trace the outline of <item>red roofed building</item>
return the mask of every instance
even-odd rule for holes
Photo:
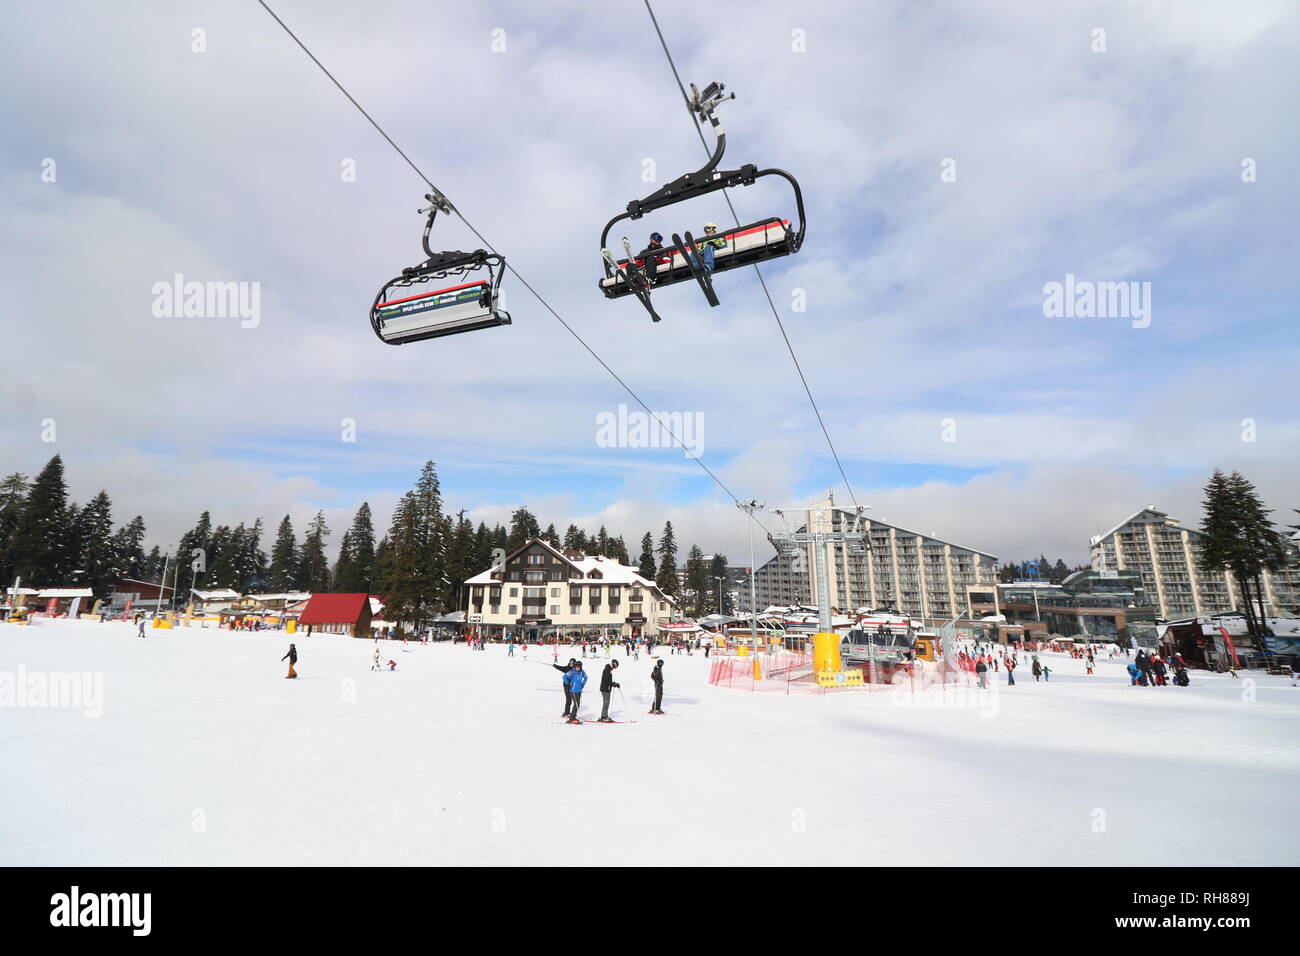
[[[311,596],[298,621],[299,626],[307,627],[310,635],[314,629],[324,633],[349,634],[354,637],[369,637],[371,614],[369,595],[365,593],[318,593]]]

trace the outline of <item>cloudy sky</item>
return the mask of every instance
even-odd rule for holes
[[[1014,559],[1045,551],[1084,561],[1089,537],[1149,503],[1196,524],[1201,486],[1214,466],[1245,471],[1281,516],[1299,506],[1295,225],[1300,198],[1299,6],[1289,0],[1141,2],[711,3],[659,0],[655,9],[685,81],[723,80],[738,96],[721,111],[730,141],[724,165],[782,166],[800,179],[810,220],[803,252],[763,271],[858,499],[878,518]],[[77,501],[106,487],[120,519],[143,513],[154,543],[174,538],[208,508],[217,522],[304,520],[323,507],[337,539],[362,499],[385,519],[426,458],[437,462],[449,506],[491,523],[522,503],[561,528],[570,521],[634,538],[672,518],[681,542],[746,558],[746,523],[729,499],[680,449],[602,447],[596,418],[633,400],[517,281],[504,283],[514,326],[392,348],[373,337],[367,309],[385,279],[419,260],[423,183],[254,0],[218,2],[8,5],[0,14],[0,245],[6,367],[0,469],[33,473],[59,451]],[[849,499],[753,269],[718,276],[719,309],[684,284],[655,294],[664,322],[654,326],[633,300],[606,301],[597,291],[600,228],[630,200],[701,164],[703,153],[641,3],[357,3],[277,0],[271,5],[461,211],[654,410],[700,416],[703,460],[737,495],[792,506],[835,486],[837,502]],[[259,320],[155,316],[153,285],[179,274],[192,281],[259,283]],[[1087,281],[1150,283],[1150,318],[1045,316],[1043,287],[1070,274]],[[719,195],[649,215],[632,236],[732,221]],[[789,192],[768,179],[731,197],[744,222],[794,212]],[[463,224],[439,220],[435,248],[476,248]]]

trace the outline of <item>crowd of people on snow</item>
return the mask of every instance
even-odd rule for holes
[[[1127,667],[1132,686],[1165,686],[1170,683],[1186,688],[1190,683],[1187,665],[1179,652],[1166,659],[1157,652],[1140,649]],[[1003,671],[1007,674],[1007,685],[1015,685],[1015,671],[1019,664],[1021,651],[1018,645],[986,648],[976,641],[974,647],[964,646],[958,651],[958,662],[962,668],[976,673],[979,688],[987,688],[989,673]],[[1109,660],[1117,657],[1121,651],[1114,645],[1095,646],[1090,644],[1079,646],[1067,645],[1063,648],[1048,641],[1048,648],[1083,662],[1086,675],[1095,675],[1096,657],[1104,653]],[[1050,681],[1051,669],[1041,660],[1036,652],[1031,652],[1031,672],[1035,680]]]
[[[1158,652],[1149,653],[1144,649],[1138,651],[1134,660],[1127,665],[1132,686],[1165,686],[1171,681],[1176,686],[1189,687],[1188,668],[1180,653],[1175,653],[1171,659],[1162,658]],[[1229,671],[1235,676],[1235,671]]]

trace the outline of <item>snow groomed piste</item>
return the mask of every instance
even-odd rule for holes
[[[919,693],[841,693],[814,698],[742,693],[708,685],[713,658],[666,653],[664,707],[672,719],[650,716],[652,659],[622,657],[611,717],[632,722],[596,728],[558,724],[563,698],[551,648],[468,650],[465,645],[380,642],[383,660],[397,660],[397,670],[370,671],[374,642],[343,637],[178,627],[138,634],[129,623],[38,620],[31,626],[0,628],[0,693],[13,693],[21,661],[25,686],[46,679],[45,704],[6,707],[0,738],[8,801],[0,822],[0,858],[8,865],[263,864],[593,864],[736,864],[1252,865],[1293,863],[1300,855],[1296,828],[1260,823],[1289,819],[1300,774],[1295,740],[1300,694],[1286,678],[1193,673],[1191,687],[1132,687],[1121,659],[1098,661],[1091,677],[1081,661],[1048,653],[1051,682],[991,673],[987,692],[950,688]],[[88,706],[54,706],[55,676],[98,675],[103,695]],[[1169,809],[1175,795],[1195,794],[1196,820]],[[284,680],[288,641],[298,645],[297,680]],[[581,717],[598,717],[601,695],[587,691]],[[594,689],[606,658],[588,661]]]

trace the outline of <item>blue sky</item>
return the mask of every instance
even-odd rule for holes
[[[722,30],[709,5],[661,1],[655,8],[685,80],[728,83],[726,165],[780,165],[800,178],[810,218],[804,251],[763,271],[857,495],[875,517],[1009,557],[1045,551],[1082,561],[1089,535],[1152,502],[1194,524],[1201,485],[1213,467],[1241,468],[1277,509],[1297,508],[1296,277],[1298,9],[1293,3],[901,3],[750,4]],[[11,316],[6,337],[18,361],[6,387],[5,470],[36,471],[55,450],[63,452],[76,498],[107,487],[122,519],[141,512],[157,541],[180,533],[204,507],[225,523],[325,511],[337,536],[363,498],[385,516],[428,458],[438,462],[449,504],[490,523],[527,503],[544,522],[602,524],[632,539],[672,518],[683,541],[738,554],[748,547],[744,519],[680,450],[598,447],[595,417],[632,400],[521,286],[505,280],[512,327],[391,349],[374,339],[365,312],[383,280],[418,260],[423,184],[257,5],[194,2],[107,10],[91,3],[4,10],[0,41],[5,137],[0,146],[0,292]],[[789,506],[843,484],[752,272],[719,276],[717,310],[684,285],[658,293],[664,323],[653,325],[630,298],[609,303],[597,293],[599,228],[628,202],[700,163],[703,155],[640,3],[615,4],[596,18],[587,4],[349,5],[283,0],[273,6],[414,160],[653,409],[702,416],[705,461],[737,494]],[[150,286],[179,272],[192,280],[260,282],[261,323],[152,316]],[[1042,286],[1065,278],[1152,283],[1152,324],[1141,330],[1118,318],[1047,319]],[[679,231],[730,216],[719,197],[649,215],[630,234]],[[732,195],[742,221],[793,213],[787,192],[765,182]],[[461,224],[439,222],[435,248],[476,246]],[[57,181],[41,182],[42,160],[57,161]],[[340,441],[342,420],[356,422],[356,442]],[[41,441],[44,420],[57,422],[57,441]]]

